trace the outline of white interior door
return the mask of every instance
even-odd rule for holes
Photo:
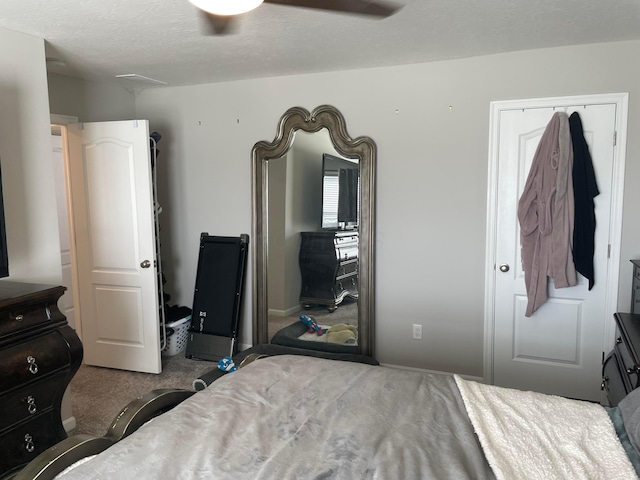
[[[525,108],[502,110],[499,115],[497,158],[497,194],[495,206],[495,226],[493,354],[493,384],[589,400],[600,400],[601,366],[607,341],[608,325],[612,323],[611,289],[617,290],[617,267],[609,257],[612,243],[612,187],[614,183],[615,137],[618,106],[614,103],[600,103],[593,101],[575,106],[559,104],[556,108],[570,113],[577,110],[582,119],[585,137],[590,149],[600,194],[595,198],[596,228],[594,261],[595,286],[588,292],[588,281],[579,274],[578,286],[555,289],[551,279],[548,284],[549,300],[530,317],[525,317],[527,299],[520,253],[520,232],[517,217],[517,204],[523,190],[536,148],[547,124],[554,113],[554,108]]]
[[[156,256],[148,121],[143,120],[130,121],[90,123],[68,125],[71,188],[78,271],[80,314],[82,323],[85,364],[159,374],[161,370],[159,325],[158,282],[155,261]]]

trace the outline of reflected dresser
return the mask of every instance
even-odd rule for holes
[[[66,287],[4,281],[0,281],[0,479],[18,470],[44,450],[67,437],[61,418],[61,406],[63,394],[80,365],[83,352],[81,342],[58,308],[57,303]]]
[[[301,243],[299,257],[299,261],[301,276],[301,288],[300,301],[307,309],[313,305],[326,305],[329,311],[333,312],[346,296],[358,299],[358,231],[330,231],[301,232]]]

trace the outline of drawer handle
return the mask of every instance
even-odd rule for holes
[[[32,436],[30,434],[26,434],[24,438],[25,444],[25,448],[27,452],[32,453],[35,449],[35,447]]]
[[[605,390],[606,389],[608,384],[609,378],[608,376],[605,376],[602,381],[601,386],[601,390]]]
[[[35,398],[31,395],[27,397],[27,406],[28,410],[31,415],[35,414],[37,410],[37,407],[35,403]]]
[[[622,343],[622,339],[621,337],[617,337],[616,340],[616,344],[618,344]]]
[[[37,367],[36,359],[32,356],[28,356],[27,358],[28,368],[29,372],[34,375],[38,373],[38,365]]]
[[[24,318],[25,317],[21,314],[20,314],[15,317],[15,319],[16,321],[21,322]]]
[[[640,372],[640,365],[635,365],[632,367],[630,367],[626,369],[627,374],[639,374]]]

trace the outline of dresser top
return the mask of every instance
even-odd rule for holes
[[[358,230],[332,230],[326,229],[328,230],[311,231],[305,232],[301,232],[301,235],[306,236],[329,237],[356,236],[358,236]]]
[[[636,260],[631,260],[631,261],[636,267],[640,267],[640,259]]]
[[[54,298],[57,300],[64,292],[66,288],[62,286],[58,286],[43,284],[27,283],[7,281],[0,281],[0,309],[14,304],[18,302],[31,301],[35,301],[47,298]]]

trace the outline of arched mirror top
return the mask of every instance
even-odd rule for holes
[[[357,273],[357,314],[358,340],[356,353],[373,356],[374,350],[374,261],[373,254],[375,171],[376,145],[371,138],[363,136],[351,138],[348,133],[345,120],[341,112],[331,105],[321,105],[310,112],[303,107],[292,107],[283,114],[279,121],[275,138],[272,142],[260,141],[255,144],[252,151],[253,171],[252,177],[253,217],[253,337],[253,345],[269,343],[269,296],[268,292],[269,238],[269,161],[284,158],[291,149],[297,132],[315,133],[325,129],[336,152],[347,159],[356,159],[359,167],[359,194],[357,234],[358,238]]]
[[[282,157],[290,148],[293,143],[296,131],[300,130],[311,133],[320,131],[325,127],[328,131],[334,147],[339,153],[349,158],[358,158],[366,163],[375,157],[376,147],[374,142],[371,138],[363,136],[352,139],[348,134],[345,120],[341,112],[331,105],[323,105],[316,108],[311,112],[301,107],[292,107],[285,112],[279,122],[276,136],[272,143],[264,141],[256,142],[253,151],[254,162]]]

